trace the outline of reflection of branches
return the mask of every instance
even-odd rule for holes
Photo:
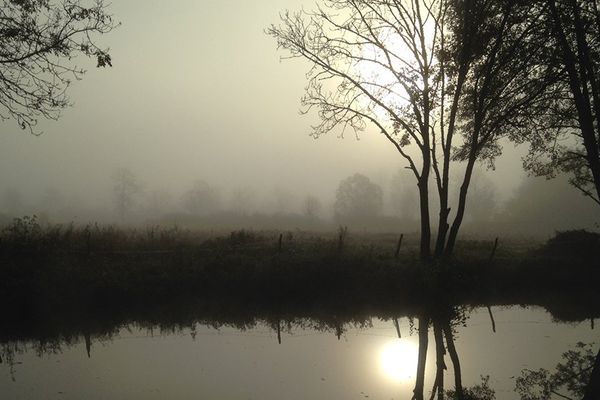
[[[481,383],[473,386],[469,388],[465,388],[463,392],[454,391],[450,390],[446,392],[446,395],[449,400],[495,400],[495,394],[494,390],[489,387],[489,376],[481,376]]]
[[[444,385],[444,375],[447,368],[445,361],[445,356],[448,351],[454,368],[455,384],[455,392],[458,396],[462,396],[463,392],[460,364],[454,343],[454,339],[452,330],[450,317],[438,318],[432,318],[427,315],[423,315],[419,317],[418,331],[419,339],[419,352],[414,393],[412,399],[415,400],[422,400],[424,397],[424,385],[428,343],[429,325],[433,326],[433,330],[435,343],[436,361],[436,375],[430,399],[432,400],[436,398],[443,399],[445,394]],[[455,314],[454,309],[451,314]]]
[[[463,387],[460,360],[454,342],[454,333],[453,326],[464,321],[466,317],[459,309],[451,308],[445,311],[437,312],[435,317],[431,317],[425,314],[419,317],[418,333],[419,337],[419,353],[414,393],[412,400],[424,400],[424,385],[428,342],[429,326],[433,326],[433,336],[435,341],[436,363],[436,374],[429,400],[442,400],[446,398],[453,400],[495,400],[495,392],[489,386],[489,376],[483,377],[480,384],[470,387]],[[444,375],[447,368],[445,359],[447,353],[452,363],[454,378],[454,389],[445,391]]]
[[[442,399],[444,391],[444,373],[446,369],[445,361],[444,360],[446,352],[444,345],[444,340],[441,325],[439,321],[435,321],[433,325],[435,342],[436,348],[436,375],[430,399],[433,400],[437,391],[438,395],[438,399]]]
[[[429,316],[421,316],[419,319],[418,329],[419,339],[419,347],[417,371],[414,393],[412,399],[415,400],[423,400],[424,391],[425,371],[427,355],[428,342],[429,320]]]
[[[12,382],[16,380],[16,371],[15,366],[22,364],[17,358],[32,351],[39,358],[46,356],[61,354],[64,350],[84,342],[87,356],[90,358],[91,354],[92,339],[102,343],[106,341],[112,341],[119,330],[115,327],[92,335],[88,332],[66,332],[56,337],[43,337],[33,340],[13,340],[0,343],[0,364],[7,364]]]
[[[455,391],[459,398],[461,398],[463,390],[462,385],[462,375],[460,363],[459,359],[458,354],[455,347],[454,342],[452,331],[449,323],[445,324],[443,329],[449,354],[453,365],[455,381]]]
[[[549,400],[554,397],[572,400],[577,399],[589,400],[598,398],[600,379],[600,351],[596,356],[592,351],[591,344],[586,344],[579,342],[574,350],[569,350],[562,355],[563,361],[557,365],[554,374],[544,368],[537,370],[523,370],[520,377],[516,381],[516,390],[523,400]]]

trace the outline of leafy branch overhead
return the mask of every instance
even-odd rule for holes
[[[97,67],[112,67],[112,60],[108,49],[99,46],[95,40],[97,36],[110,32],[118,25],[107,11],[107,6],[103,0],[64,0],[60,1],[44,0],[2,0],[0,12],[0,117],[4,120],[11,118],[16,120],[22,129],[27,129],[36,134],[37,118],[57,119],[61,110],[69,105],[67,90],[73,80],[81,79],[85,71],[74,62],[78,56],[95,58]]]

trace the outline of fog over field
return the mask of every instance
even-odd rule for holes
[[[268,1],[203,1],[181,0],[174,3],[155,0],[115,1],[109,9],[123,25],[99,40],[111,48],[113,68],[97,70],[89,59],[78,60],[88,71],[83,80],[74,82],[69,92],[74,107],[65,109],[58,121],[39,120],[40,137],[22,130],[11,120],[2,122],[0,153],[0,212],[4,222],[15,216],[36,214],[54,222],[174,223],[173,215],[214,214],[229,212],[241,215],[264,214],[309,215],[307,195],[317,200],[313,216],[334,227],[339,221],[332,221],[336,190],[342,180],[360,172],[383,189],[383,215],[396,217],[405,222],[393,230],[416,230],[417,205],[407,192],[416,193],[416,185],[401,158],[377,130],[369,128],[357,138],[351,130],[314,139],[310,136],[311,126],[317,123],[317,114],[299,115],[299,100],[305,91],[307,64],[299,60],[279,60],[285,54],[277,51],[275,41],[264,33],[267,27],[278,20],[280,10],[313,6],[311,1],[290,0]],[[569,185],[564,177],[549,181],[544,178],[528,178],[520,160],[528,149],[507,142],[494,170],[478,164],[468,208],[464,232],[549,235],[556,229],[595,228],[600,221],[600,209]],[[127,209],[119,211],[114,189],[123,173],[136,184]],[[290,221],[281,228],[292,229],[296,222]],[[207,227],[206,222],[198,221],[198,228]],[[253,225],[249,219],[239,225]]]
[[[600,2],[587,0],[81,0],[0,0],[0,398],[23,399],[305,399],[518,400],[600,399],[600,162]]]

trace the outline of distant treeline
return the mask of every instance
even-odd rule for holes
[[[307,195],[302,199],[281,188],[262,195],[271,198],[259,207],[256,193],[249,188],[233,190],[227,197],[218,188],[203,181],[198,181],[176,201],[167,191],[142,191],[137,178],[130,172],[122,171],[115,177],[120,185],[115,185],[112,202],[107,202],[105,208],[87,209],[84,203],[69,202],[56,190],[48,190],[36,206],[28,204],[14,189],[8,189],[0,200],[0,226],[6,226],[16,217],[35,214],[41,223],[74,223],[84,225],[89,221],[141,227],[150,225],[177,226],[196,229],[224,231],[237,229],[300,230],[324,231],[336,229],[340,225],[354,229],[381,232],[412,233],[419,230],[417,194],[400,171],[392,179],[386,190],[362,174],[355,174],[341,181],[334,195],[334,202],[328,205],[317,195]],[[575,192],[563,177],[550,181],[541,178],[527,178],[508,200],[502,200],[492,181],[482,175],[473,182],[464,225],[466,237],[518,236],[523,237],[539,236],[547,238],[558,230],[585,228],[595,230],[600,222],[600,209],[587,199]]]

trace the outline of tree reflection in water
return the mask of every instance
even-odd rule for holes
[[[436,357],[435,364],[436,375],[431,393],[431,399],[437,398],[441,400],[446,396],[444,375],[447,368],[445,357],[448,353],[451,362],[454,374],[454,389],[451,394],[454,398],[461,399],[465,398],[465,391],[462,384],[462,375],[460,361],[454,343],[454,337],[455,335],[454,326],[459,323],[464,321],[465,317],[463,312],[459,309],[454,307],[449,307],[445,308],[438,308],[432,313],[424,313],[419,316],[418,330],[419,338],[419,354],[417,368],[417,372],[412,400],[423,400],[425,395],[425,376],[430,326],[433,330],[433,333]]]
[[[516,390],[523,400],[548,400],[553,398],[593,400],[600,399],[600,350],[595,356],[592,350],[592,345],[579,342],[574,349],[563,353],[562,357],[563,361],[557,365],[553,373],[545,369],[532,370],[526,369],[521,372],[521,376],[516,381]]]
[[[430,328],[432,328],[435,348],[435,379],[430,394],[429,400],[495,400],[495,392],[489,385],[489,376],[482,376],[480,384],[470,387],[463,387],[460,361],[454,344],[457,321],[464,321],[464,315],[459,309],[449,308],[446,313],[422,314],[419,318],[419,353],[416,377],[412,400],[425,400],[425,376],[429,335]],[[533,370],[525,369],[517,379],[515,390],[521,400],[550,400],[556,398],[571,400],[600,400],[600,350],[596,355],[592,350],[592,345],[579,342],[574,349],[562,354],[563,361],[557,365],[553,373],[545,369]],[[448,368],[445,360],[448,353],[454,374],[454,389],[445,390],[444,374]]]
[[[15,356],[32,351],[38,355],[61,353],[63,348],[85,343],[85,357],[93,356],[93,342],[111,342],[124,326],[151,332],[158,327],[161,334],[178,333],[189,328],[194,337],[196,324],[205,324],[213,328],[230,327],[242,331],[268,325],[276,334],[278,343],[282,343],[282,333],[291,333],[295,328],[334,333],[339,338],[350,328],[367,329],[372,327],[372,316],[355,313],[343,314],[324,313],[317,316],[299,316],[276,313],[259,318],[242,313],[207,317],[194,314],[175,321],[151,321],[123,324],[108,323],[99,324],[94,320],[56,326],[56,330],[24,330],[22,334],[9,325],[0,330],[0,363],[7,365],[10,376],[14,379],[14,365],[20,363]],[[467,387],[463,385],[461,362],[455,344],[458,326],[466,326],[466,308],[462,306],[439,307],[440,301],[436,301],[436,306],[402,313],[392,309],[376,317],[382,320],[392,321],[396,334],[400,336],[398,316],[411,316],[411,329],[416,328],[419,346],[403,343],[411,349],[404,347],[390,352],[385,357],[391,357],[390,364],[396,367],[400,364],[410,372],[402,372],[402,380],[410,379],[414,385],[412,400],[492,400],[496,398],[495,391],[489,386],[490,376],[483,376],[479,384]],[[517,371],[516,389],[511,398],[526,400],[577,399],[581,400],[600,399],[599,389],[600,377],[600,353],[594,353],[592,345],[579,343],[574,349],[564,353],[562,361],[551,371],[543,369]],[[445,374],[452,371],[453,382],[447,380]],[[432,379],[426,379],[426,371],[432,371]],[[427,359],[428,348],[436,355]],[[427,369],[428,361],[434,368]],[[431,386],[426,387],[426,382],[432,382]]]

